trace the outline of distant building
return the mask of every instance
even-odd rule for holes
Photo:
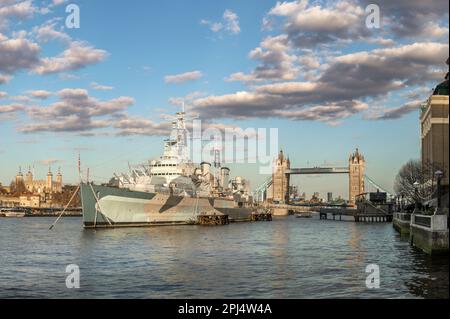
[[[438,85],[433,92],[422,109],[420,118],[421,126],[421,149],[422,164],[425,170],[427,180],[432,180],[435,171],[440,170],[444,172],[444,177],[441,184],[448,190],[449,178],[448,179],[449,155],[449,90],[448,75],[447,73],[446,80]]]
[[[20,206],[25,207],[37,208],[41,207],[41,196],[37,195],[22,195],[24,196],[20,196],[19,201],[20,199]]]
[[[290,199],[297,199],[299,195],[298,194],[298,187],[296,186],[289,186],[289,195]]]
[[[16,207],[20,206],[20,199],[19,197],[1,196],[0,194],[0,207]]]
[[[10,188],[2,185],[1,181],[0,184],[0,194],[6,194],[10,192]]]
[[[320,198],[320,193],[318,192],[314,192],[309,202],[312,203],[322,203],[324,199]]]
[[[21,168],[19,168],[19,172],[16,176],[15,181],[16,185],[23,182],[27,191],[33,194],[50,194],[61,193],[63,185],[61,173],[59,169],[54,181],[50,167],[45,180],[35,180],[30,167],[25,177],[21,171]]]
[[[333,201],[333,196],[332,192],[328,192],[327,197],[327,202],[330,203]]]

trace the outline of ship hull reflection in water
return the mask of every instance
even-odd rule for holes
[[[78,218],[64,218],[52,232],[46,231],[53,219],[4,219],[0,224],[2,239],[2,263],[0,269],[0,297],[119,298],[448,298],[448,281],[449,271],[448,258],[436,259],[416,251],[396,234],[390,223],[358,224],[350,222],[322,222],[315,216],[309,220],[290,217],[276,218],[270,223],[240,223],[222,227],[177,226],[142,228],[123,228],[106,231],[83,230]],[[66,266],[70,264],[77,264],[80,268],[80,289],[66,289]],[[366,289],[366,266],[370,264],[377,264],[380,269],[380,289]]]

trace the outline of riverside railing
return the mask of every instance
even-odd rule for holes
[[[448,228],[448,217],[445,215],[420,215],[415,214],[411,215],[411,226],[415,226],[424,227],[429,229],[432,231],[446,231]]]
[[[431,228],[431,223],[432,219],[430,218],[433,216],[418,215],[414,215],[413,221],[413,225],[414,224],[425,227],[430,228]]]
[[[397,213],[399,212],[392,214],[394,215],[394,219],[400,220],[401,221],[410,222],[411,220],[411,214],[405,213]]]

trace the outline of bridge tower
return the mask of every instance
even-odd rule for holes
[[[289,188],[290,176],[285,172],[290,169],[290,162],[289,158],[286,158],[282,150],[278,156],[274,163],[272,179],[273,182],[272,187],[272,199],[275,203],[275,201],[287,203],[289,202]]]
[[[363,155],[359,152],[358,147],[355,152],[350,155],[349,160],[349,204],[354,206],[357,195],[363,194],[365,191],[364,183],[365,169],[365,159]]]

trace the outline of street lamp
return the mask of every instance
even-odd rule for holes
[[[401,194],[401,208],[402,212],[403,212],[405,204],[405,194],[403,191]]]
[[[419,207],[418,205],[419,203],[419,186],[420,186],[419,182],[416,181],[413,185],[414,186],[415,196],[415,210],[417,211]]]
[[[443,176],[443,172],[439,170],[435,172],[435,175],[437,179],[437,208],[436,212],[439,213],[440,213],[441,205],[441,180]]]

